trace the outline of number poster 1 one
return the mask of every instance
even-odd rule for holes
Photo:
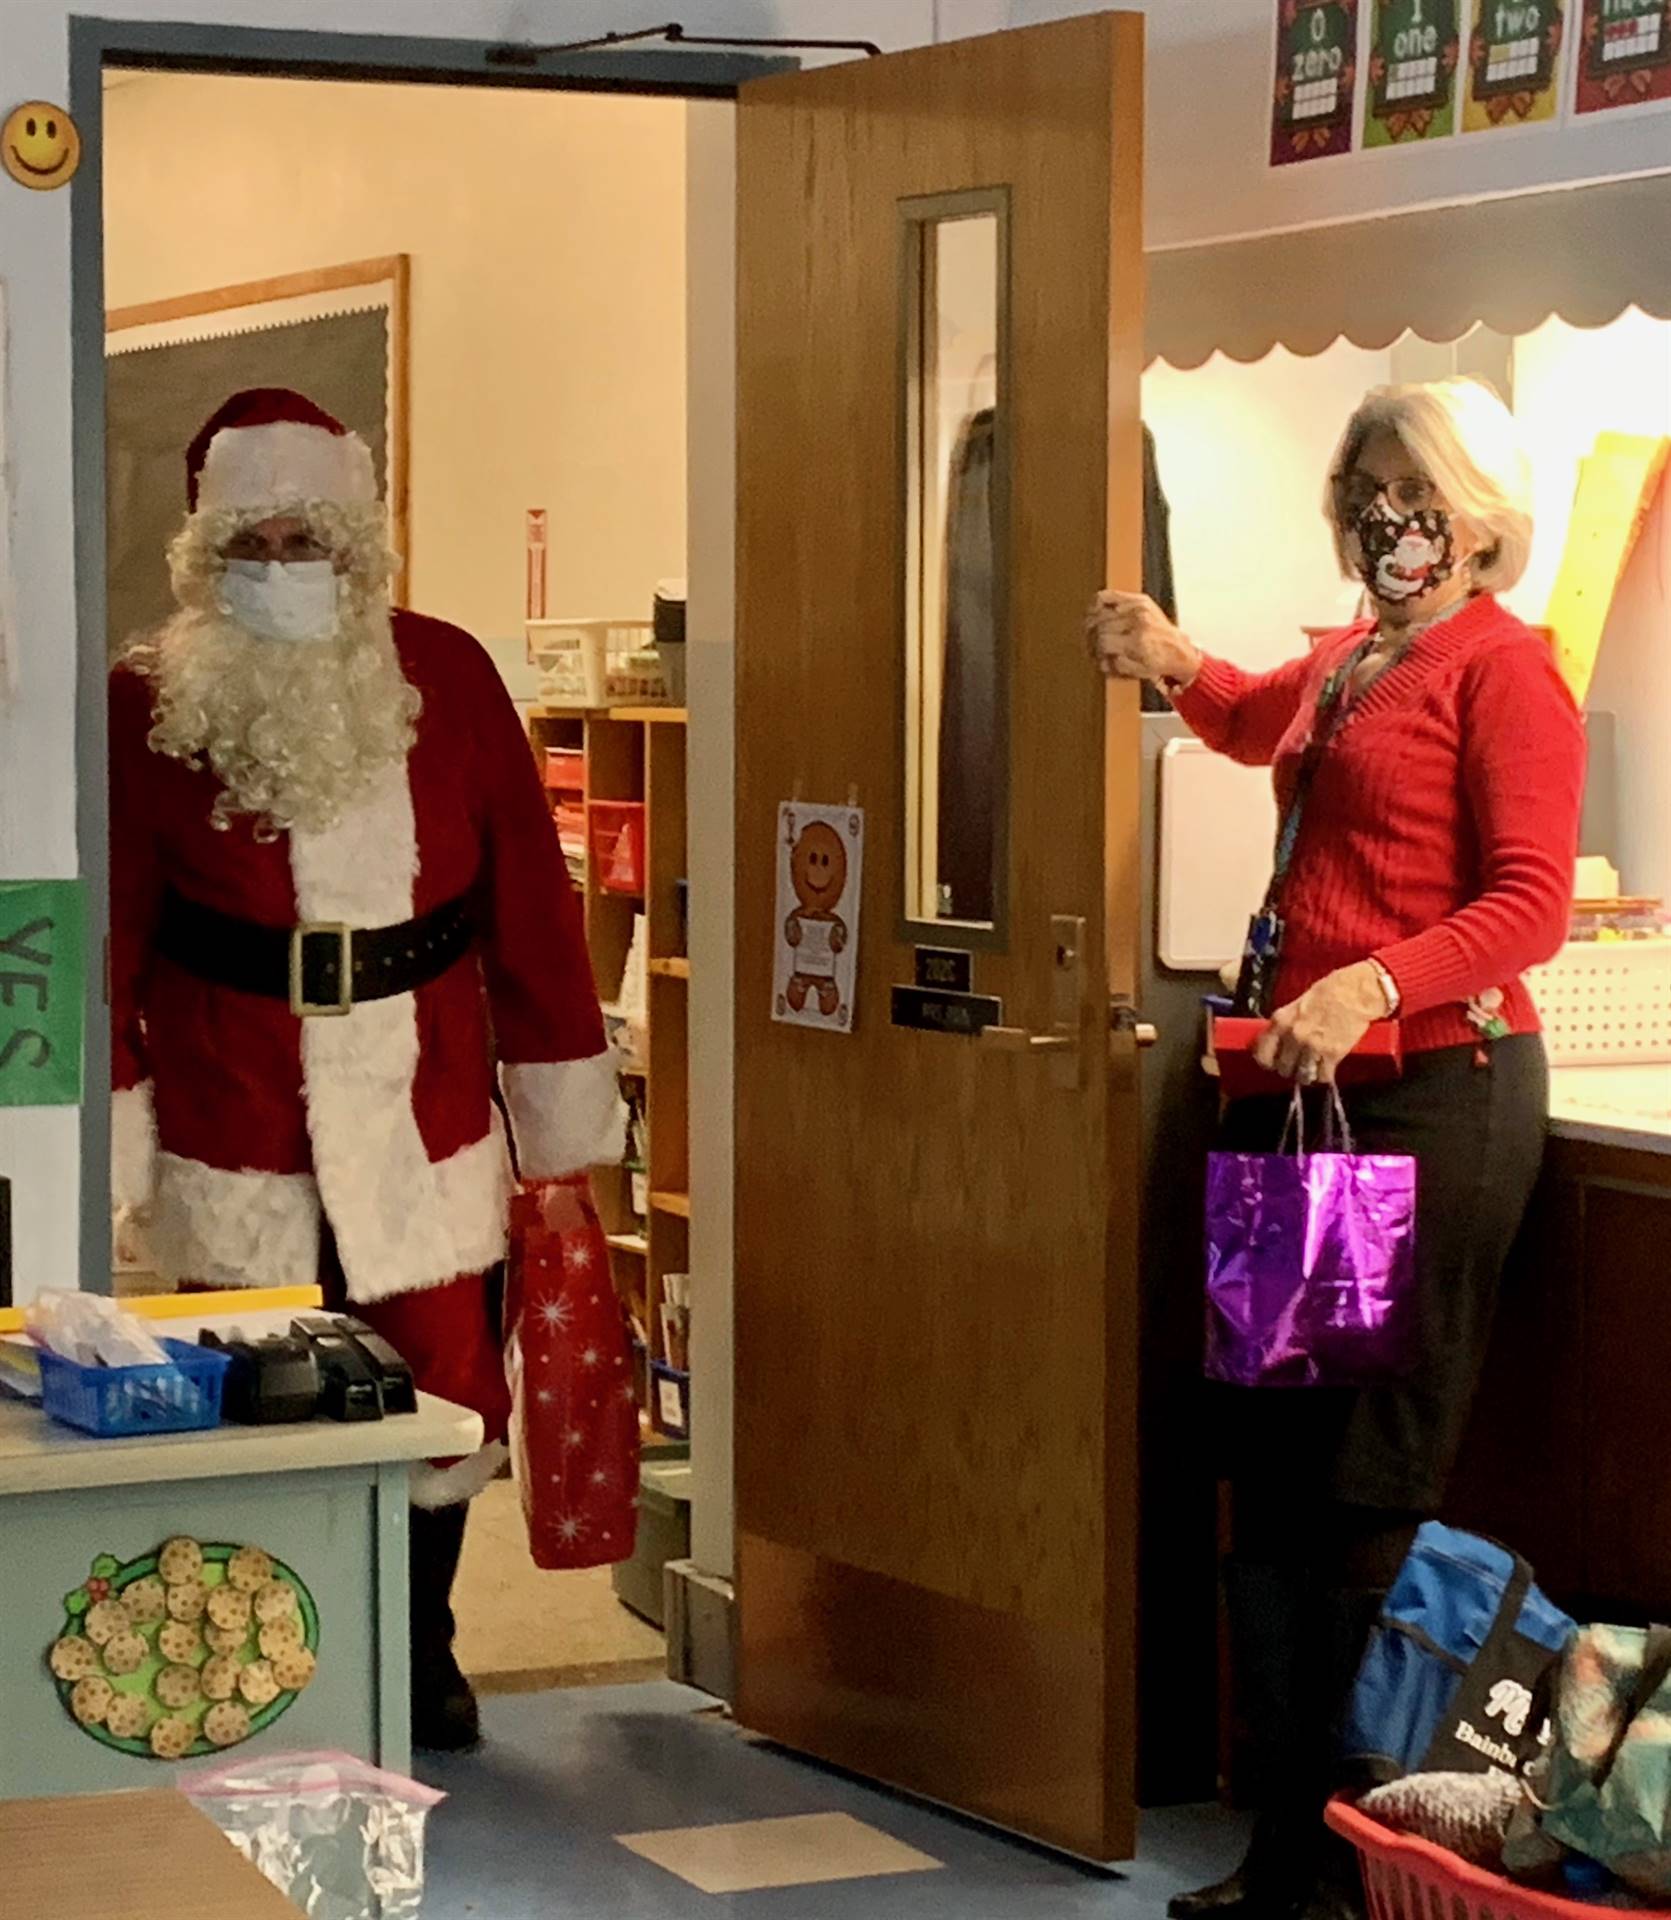
[[[1352,148],[1358,35],[1358,0],[1279,0],[1276,57],[1272,106],[1271,165],[1277,166],[1345,154]]]
[[[1584,0],[1574,105],[1579,115],[1664,103],[1671,99],[1671,0]]]
[[[839,1033],[850,1032],[853,1024],[864,840],[864,814],[859,808],[785,804],[779,809],[772,1016],[780,1022]]]
[[[1367,149],[1445,137],[1455,132],[1456,95],[1461,44],[1458,0],[1372,0],[1371,43],[1362,142]]]
[[[1550,121],[1557,116],[1561,81],[1561,52],[1565,36],[1565,0],[1476,0],[1467,66],[1467,93],[1463,121],[1465,132],[1482,132]]]

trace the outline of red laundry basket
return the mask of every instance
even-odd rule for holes
[[[1385,1828],[1342,1799],[1328,1808],[1328,1822],[1358,1853],[1372,1920],[1528,1920],[1593,1920],[1607,1908],[1526,1888],[1466,1862],[1435,1844]],[[1671,1920],[1666,1909],[1633,1908],[1638,1920]]]

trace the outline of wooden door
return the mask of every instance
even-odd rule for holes
[[[1139,716],[1131,688],[1105,690],[1086,659],[1082,616],[1095,589],[1140,578],[1141,22],[1122,15],[1091,17],[750,84],[739,118],[739,515],[737,919],[737,1461],[740,1721],[785,1744],[1087,1857],[1116,1860],[1133,1852],[1137,1105],[1132,1041],[1109,1014],[1136,979]],[[925,758],[909,751],[927,679],[951,669],[934,608],[958,599],[948,569],[914,562],[947,502],[924,497],[922,371],[943,317],[925,295],[922,263],[942,220],[986,220],[1002,350],[966,386],[993,386],[992,565],[1003,645],[989,763],[999,824],[992,928],[907,926],[926,896],[906,870],[923,845]],[[774,1020],[775,857],[782,803],[862,804],[867,838],[852,1031],[813,1032]],[[1001,1031],[978,1039],[893,1025],[892,998],[923,944],[969,951],[975,991],[1002,1000]]]

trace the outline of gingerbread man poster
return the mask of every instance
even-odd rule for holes
[[[793,801],[779,808],[773,1017],[780,1022],[839,1033],[849,1032],[853,1025],[865,819],[860,808],[806,805]]]

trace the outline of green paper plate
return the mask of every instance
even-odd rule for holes
[[[156,1701],[152,1689],[157,1673],[170,1664],[157,1649],[157,1637],[167,1620],[134,1629],[147,1642],[147,1660],[131,1675],[117,1676],[98,1670],[117,1694],[142,1698],[155,1709],[151,1725],[171,1713]],[[93,1563],[93,1577],[108,1580],[109,1598],[118,1599],[129,1584],[158,1573],[159,1548],[136,1560],[118,1564],[114,1556],[100,1554]],[[289,1566],[273,1558],[273,1576],[296,1592],[304,1645],[317,1659],[320,1640],[319,1611],[307,1586]],[[227,1563],[241,1550],[239,1545],[200,1543],[204,1562],[202,1583],[210,1593],[227,1582]],[[86,1727],[74,1722],[82,1731],[114,1751],[149,1760],[156,1759],[147,1736],[135,1739],[118,1738],[103,1726]],[[213,1703],[203,1697],[173,1717],[184,1718],[198,1730],[198,1736],[183,1758],[198,1758],[232,1750],[213,1745],[201,1733],[202,1722]],[[251,1713],[249,1737],[253,1736],[278,1720],[297,1699],[299,1690],[282,1691],[269,1705]],[[66,1599],[65,1622],[59,1637],[80,1636],[89,1598],[84,1587]],[[260,1657],[257,1640],[259,1625],[253,1619],[248,1637],[236,1656],[242,1665]],[[74,1721],[71,1699],[76,1683],[53,1679],[64,1707]],[[188,1663],[200,1669],[211,1654],[206,1646]]]

